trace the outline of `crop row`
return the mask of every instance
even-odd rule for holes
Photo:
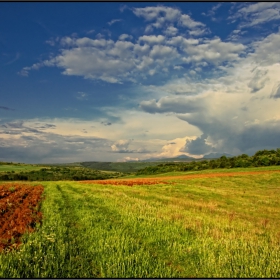
[[[39,211],[39,203],[44,189],[42,185],[35,186],[31,186],[23,184],[6,184],[0,186],[0,251],[14,247],[18,247],[20,243],[20,237],[26,232],[31,232],[34,230],[36,223],[39,223],[41,221],[42,215]]]

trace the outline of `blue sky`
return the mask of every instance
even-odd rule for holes
[[[243,153],[252,154],[259,149],[274,149],[280,146],[280,55],[280,4],[272,2],[243,3],[155,2],[107,2],[57,3],[8,2],[0,4],[0,76],[1,88],[0,111],[0,160],[33,163],[88,161],[116,161],[139,160],[155,157],[173,157],[183,154],[198,157],[214,152],[225,152],[235,155]]]

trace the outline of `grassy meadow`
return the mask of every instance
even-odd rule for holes
[[[17,173],[18,172],[27,172],[40,170],[42,167],[38,165],[24,164],[8,164],[10,165],[4,164],[0,164],[0,173],[12,172],[12,171]]]
[[[85,277],[120,278],[145,278],[161,277],[165,278],[192,277],[271,278],[280,278],[280,172],[228,177],[198,178],[187,180],[175,179],[166,184],[123,186],[101,185],[67,181],[40,182],[45,187],[44,198],[41,207],[43,214],[43,222],[36,232],[24,236],[20,250],[0,253],[0,277],[9,278],[17,277],[22,278],[81,278]],[[274,166],[254,169],[255,170],[274,170]],[[198,174],[209,173],[210,170],[196,172],[187,172]],[[253,169],[247,168],[243,171],[249,171]],[[231,171],[241,171],[239,168]]]
[[[129,178],[133,179],[136,178],[155,178],[171,176],[183,176],[199,174],[205,174],[226,173],[247,172],[251,172],[258,171],[256,172],[263,171],[280,171],[280,166],[264,166],[262,167],[256,167],[236,168],[223,168],[211,169],[192,171],[173,171],[157,174],[141,175],[137,175],[134,173],[127,174],[123,176],[122,175],[122,179]]]

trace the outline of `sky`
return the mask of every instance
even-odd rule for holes
[[[0,161],[35,163],[59,163],[89,161],[125,161],[186,155],[198,158],[213,152],[226,153],[237,155],[244,153],[251,155],[261,149],[275,149],[280,147],[280,2],[275,2],[109,2],[0,2]]]

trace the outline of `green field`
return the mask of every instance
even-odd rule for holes
[[[7,172],[12,172],[10,171],[19,172],[26,172],[39,170],[43,167],[41,166],[36,165],[20,164],[9,164],[11,165],[0,164],[0,173]]]
[[[265,173],[265,174],[228,177],[200,178],[188,180],[172,180],[173,184],[146,185],[134,187],[90,184],[84,184],[77,182],[41,182],[45,187],[45,198],[42,204],[43,224],[35,233],[24,236],[24,241],[20,250],[0,254],[0,277],[41,278],[81,278],[85,277],[126,278],[162,277],[167,278],[192,277],[271,278],[280,278],[280,173]],[[275,168],[254,168],[255,170],[274,169]],[[208,171],[194,173],[210,173]],[[244,171],[251,170],[247,167]]]
[[[49,166],[37,165],[3,165],[3,163],[0,167],[0,181],[15,181],[19,180],[24,181],[63,181],[67,180],[72,181],[104,179],[114,178],[123,176],[124,174],[118,172],[108,171],[103,171],[87,168],[81,166],[77,166],[69,165],[70,166],[62,165],[53,165]]]
[[[266,166],[262,167],[256,167],[236,168],[222,168],[212,169],[197,171],[175,171],[157,174],[143,175],[137,175],[134,173],[123,176],[121,177],[124,178],[145,178],[147,177],[152,178],[156,177],[177,176],[183,176],[195,174],[203,174],[224,173],[230,173],[241,172],[262,171],[280,171],[280,166]]]
[[[86,168],[100,171],[111,172],[121,172],[130,173],[138,171],[140,169],[150,166],[155,166],[162,163],[160,162],[86,162],[76,163],[54,164],[20,164],[16,163],[6,164],[0,162],[0,174],[4,172],[12,172],[10,171],[19,172],[26,172],[39,170],[43,168],[47,168],[48,169],[57,167],[58,168],[72,168],[70,169],[79,168]]]

